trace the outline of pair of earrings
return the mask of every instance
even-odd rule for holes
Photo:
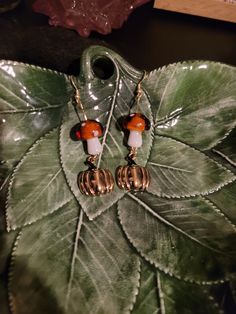
[[[98,138],[103,135],[103,127],[98,121],[88,119],[81,101],[78,87],[77,87],[75,78],[71,76],[71,82],[75,90],[75,102],[83,113],[84,119],[77,126],[75,133],[77,140],[87,141],[87,146],[88,156],[85,163],[88,165],[88,169],[79,173],[78,178],[78,186],[82,194],[89,196],[98,196],[107,194],[113,191],[114,187],[114,179],[112,173],[107,169],[101,169],[96,166],[96,162],[99,156],[102,152],[102,146]],[[123,128],[129,131],[128,144],[129,148],[129,152],[126,158],[128,164],[123,166],[118,166],[116,170],[116,181],[119,188],[129,191],[145,191],[150,184],[150,175],[148,170],[144,167],[137,165],[135,161],[138,148],[142,146],[142,132],[150,129],[150,122],[144,115],[139,112],[139,101],[143,93],[141,86],[142,82],[146,76],[146,71],[137,86],[134,100],[138,112],[129,114],[123,121]]]

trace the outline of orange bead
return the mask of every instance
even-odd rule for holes
[[[76,131],[76,135],[77,139],[82,140],[87,140],[96,137],[101,137],[103,133],[103,128],[101,124],[95,120],[88,120],[81,122],[79,129]]]
[[[140,113],[133,113],[128,116],[127,117],[124,122],[124,128],[129,130],[138,131],[142,132],[142,131],[150,129],[150,122],[145,116]]]

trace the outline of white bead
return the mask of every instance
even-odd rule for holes
[[[98,138],[99,137],[94,137],[92,138],[87,140],[87,146],[88,154],[92,155],[96,155],[101,153],[102,151],[102,146]]]
[[[130,147],[134,147],[137,148],[142,146],[142,132],[138,131],[132,131],[131,129],[128,140],[128,144]]]

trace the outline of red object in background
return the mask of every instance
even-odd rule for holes
[[[49,24],[55,26],[60,26],[76,30],[80,35],[85,37],[89,36],[91,31],[96,31],[102,34],[108,34],[114,29],[120,28],[133,10],[139,6],[150,1],[151,0],[49,0],[36,0],[33,5],[33,10],[46,15],[50,17]]]

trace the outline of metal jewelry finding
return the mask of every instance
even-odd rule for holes
[[[119,166],[116,170],[116,178],[117,184],[120,189],[124,189],[128,191],[135,191],[133,192],[141,191],[145,191],[149,187],[151,179],[150,174],[147,168],[140,166],[136,164],[135,160],[137,156],[137,152],[138,148],[142,146],[142,132],[150,129],[150,122],[144,115],[140,113],[140,100],[143,94],[143,90],[141,84],[146,77],[146,73],[145,71],[136,88],[134,102],[137,112],[129,114],[126,118],[123,124],[123,128],[129,130],[128,144],[129,148],[129,153],[126,158],[129,163],[125,166]]]
[[[114,179],[111,173],[108,169],[102,169],[97,167],[96,164],[99,155],[102,151],[102,146],[99,140],[103,133],[103,128],[99,122],[95,120],[89,120],[85,112],[84,107],[81,101],[79,89],[75,78],[76,77],[70,76],[71,82],[75,90],[75,101],[81,111],[82,111],[84,119],[79,123],[75,133],[78,140],[87,141],[87,148],[89,156],[88,156],[84,164],[88,165],[88,169],[79,173],[77,181],[78,182],[78,186],[82,194],[89,196],[98,196],[102,195],[107,194],[113,191],[114,187]]]

